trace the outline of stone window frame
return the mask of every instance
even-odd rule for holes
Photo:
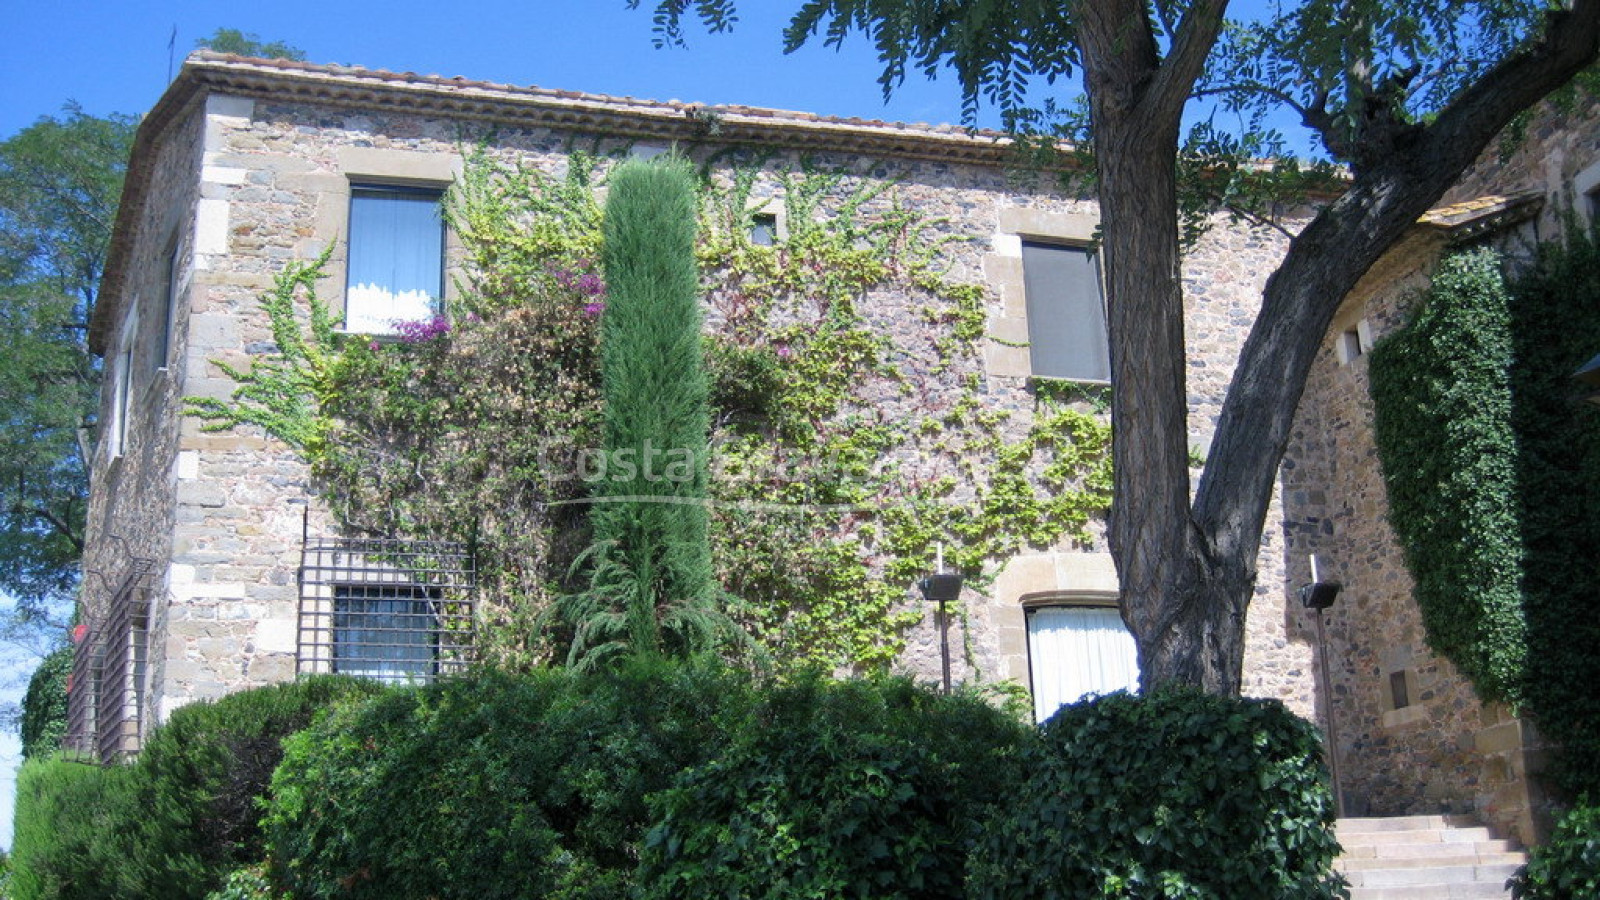
[[[462,177],[465,162],[459,153],[442,150],[435,152],[363,147],[341,147],[336,156],[337,175],[324,179],[317,197],[316,247],[307,255],[314,256],[330,243],[335,244],[317,289],[320,296],[329,298],[328,311],[342,330],[347,317],[346,290],[347,283],[351,198],[354,187],[390,185],[438,190],[445,193]],[[444,230],[444,258],[442,310],[447,317],[459,299],[459,284],[464,249],[458,234],[446,224]]]
[[[115,350],[111,357],[111,369],[107,382],[110,388],[107,426],[103,432],[102,445],[107,463],[119,461],[128,450],[129,438],[132,433],[131,420],[134,409],[135,388],[134,383],[138,358],[135,352],[140,321],[138,295],[130,305],[118,334]]]
[[[983,264],[987,279],[999,289],[1000,307],[990,316],[988,338],[985,347],[985,370],[992,376],[1042,379],[1033,370],[1022,254],[1024,243],[1046,243],[1088,248],[1096,246],[1100,222],[1099,214],[1080,209],[1072,210],[1041,209],[1032,207],[1005,207],[1000,210],[999,226]],[[1080,384],[1103,385],[1109,382],[1091,379],[1050,379]],[[1101,266],[1102,302],[1105,297],[1104,272]]]
[[[1373,348],[1373,339],[1371,327],[1367,318],[1360,317],[1352,321],[1347,321],[1334,327],[1335,347],[1340,365],[1348,365],[1365,356]]]
[[[1418,676],[1415,666],[1408,666],[1385,670],[1379,682],[1379,708],[1381,724],[1386,729],[1394,729],[1425,720],[1428,716],[1421,696]],[[1390,682],[1397,675],[1402,679],[1408,702],[1405,706],[1397,708],[1395,695]]]

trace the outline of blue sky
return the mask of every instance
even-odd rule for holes
[[[936,123],[959,121],[959,91],[949,78],[929,84],[915,74],[886,108],[878,86],[876,58],[866,41],[853,41],[843,54],[818,45],[786,57],[781,50],[781,29],[800,0],[746,0],[733,34],[713,35],[692,31],[689,49],[653,49],[651,0],[631,12],[622,0],[458,0],[452,3],[311,2],[288,0],[251,4],[204,3],[197,0],[127,0],[118,4],[73,0],[39,3],[4,0],[8,35],[0,69],[0,135],[9,135],[72,99],[94,114],[143,112],[153,104],[168,81],[169,42],[176,27],[176,60],[219,26],[234,28],[301,47],[312,62],[357,64],[370,67],[665,100],[756,105],[840,115]]]

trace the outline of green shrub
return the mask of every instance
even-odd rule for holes
[[[129,824],[131,849],[117,865],[123,887],[128,896],[199,900],[222,886],[230,871],[263,858],[259,805],[281,756],[283,738],[308,726],[318,713],[349,696],[370,696],[384,689],[371,681],[337,676],[319,676],[299,681],[235,693],[215,701],[184,706],[153,734],[130,770],[131,790],[140,814]]]
[[[1211,900],[1298,900],[1339,895],[1339,881],[1329,868],[1339,848],[1331,831],[1333,812],[1316,730],[1274,701],[1222,698],[1187,690],[1168,689],[1142,698],[1119,693],[1064,707],[1045,724],[1039,743],[1025,745],[1021,761],[1025,775],[1019,787],[1009,792],[1003,810],[988,822],[969,859],[967,895],[975,900],[1022,898],[1207,898]]]
[[[11,896],[17,900],[105,900],[121,896],[116,876],[128,824],[135,819],[130,770],[120,767],[104,768],[58,756],[27,760],[18,775],[13,844]]]
[[[747,678],[710,666],[636,662],[584,676],[565,669],[522,676],[487,673],[393,693],[364,706],[347,708],[293,739],[275,777],[266,828],[276,882],[298,896],[382,899],[626,898],[647,821],[646,796],[668,786],[680,770],[702,762],[727,740],[728,722],[741,719],[750,692]]]
[[[1015,798],[1017,748],[1026,734],[1024,727],[973,697],[948,697],[900,680],[834,682],[812,678],[768,691],[730,748],[709,763],[683,774],[674,788],[651,800],[658,818],[645,845],[639,881],[640,897],[657,898],[925,898],[961,896],[965,851],[989,805]]]
[[[73,648],[69,645],[58,648],[46,656],[31,677],[23,700],[20,730],[22,756],[26,759],[51,753],[58,749],[67,727],[67,686],[73,663]]]
[[[1534,850],[1528,863],[1509,882],[1515,900],[1585,900],[1600,896],[1600,805],[1580,803],[1561,817],[1547,843]]]

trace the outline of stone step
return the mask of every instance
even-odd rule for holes
[[[1454,868],[1491,865],[1506,865],[1519,866],[1526,861],[1526,855],[1519,852],[1503,852],[1499,853],[1472,853],[1457,855],[1433,857],[1412,857],[1406,856],[1382,858],[1378,857],[1357,858],[1341,857],[1337,867],[1345,873],[1378,869],[1439,868]]]
[[[1345,873],[1352,886],[1371,887],[1394,887],[1424,885],[1468,883],[1492,883],[1502,887],[1518,868],[1518,863],[1489,865],[1437,866],[1413,868],[1392,868],[1350,871]]]
[[[1349,900],[1503,900],[1511,895],[1503,886],[1485,883],[1421,885],[1401,887],[1379,888],[1351,888]]]
[[[1418,831],[1456,827],[1475,827],[1479,823],[1469,817],[1448,815],[1411,815],[1403,816],[1341,818],[1336,823],[1336,829],[1339,835],[1413,830]]]
[[[1344,849],[1344,857],[1348,860],[1393,860],[1397,858],[1423,858],[1456,857],[1463,854],[1473,854],[1482,856],[1498,854],[1514,854],[1519,851],[1516,843],[1508,841],[1431,841],[1418,843],[1387,842],[1382,844],[1341,844]]]
[[[1335,832],[1342,846],[1369,846],[1378,845],[1477,842],[1492,840],[1493,834],[1485,827],[1441,827],[1432,829],[1398,830],[1379,832],[1357,832],[1353,833]]]
[[[1337,835],[1344,850],[1335,866],[1351,884],[1351,900],[1504,900],[1510,896],[1505,883],[1527,859],[1512,842],[1497,839],[1486,829],[1467,818],[1456,816],[1405,816],[1382,818],[1345,819],[1337,822]]]

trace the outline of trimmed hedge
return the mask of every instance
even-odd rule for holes
[[[116,877],[120,857],[130,844],[122,839],[135,811],[132,800],[132,771],[123,767],[104,768],[58,756],[29,759],[19,771],[12,852],[11,896],[15,900],[104,900],[122,896]]]
[[[26,767],[26,793],[19,784],[16,874],[18,897],[27,900],[66,900],[70,898],[200,900],[221,887],[232,870],[262,858],[258,803],[282,754],[282,738],[307,726],[318,713],[343,697],[372,695],[384,689],[371,682],[332,675],[232,694],[213,703],[194,704],[178,710],[152,736],[136,761],[130,765],[103,767],[56,758]]]
[[[930,898],[963,896],[965,853],[993,806],[1013,800],[1018,776],[1017,752],[1028,730],[974,697],[946,696],[904,680],[832,681],[814,677],[765,692],[754,714],[725,753],[680,777],[673,788],[650,801],[657,821],[643,847],[638,896],[652,900],[711,897],[792,900],[847,897]]]
[[[1022,785],[1008,794],[1005,811],[987,824],[970,857],[966,895],[974,900],[1141,898],[1229,900],[1302,900],[1340,896],[1342,880],[1330,870],[1339,848],[1331,830],[1333,807],[1316,730],[1275,701],[1222,698],[1184,689],[1166,689],[1144,698],[1117,693],[1061,708],[1043,727],[1042,740],[1022,750]]]
[[[680,770],[703,763],[725,743],[751,703],[748,678],[710,664],[672,664],[634,660],[614,670],[582,675],[564,669],[519,676],[489,672],[389,694],[363,707],[345,709],[293,739],[275,778],[266,827],[275,880],[298,896],[383,899],[627,898],[648,818],[645,797],[670,785]]]
[[[258,805],[283,754],[283,739],[309,725],[316,716],[345,699],[374,696],[386,689],[374,682],[343,676],[316,676],[294,682],[237,692],[215,701],[182,707],[154,732],[132,767],[132,791],[139,815],[127,825],[131,830],[131,851],[118,867],[126,895],[133,897],[160,897],[164,900],[200,900],[222,886],[231,871],[261,859],[264,851],[259,824],[262,813]]]
[[[1590,900],[1600,896],[1600,806],[1581,803],[1561,817],[1547,843],[1534,849],[1529,861],[1510,882],[1513,897],[1519,900]]]

